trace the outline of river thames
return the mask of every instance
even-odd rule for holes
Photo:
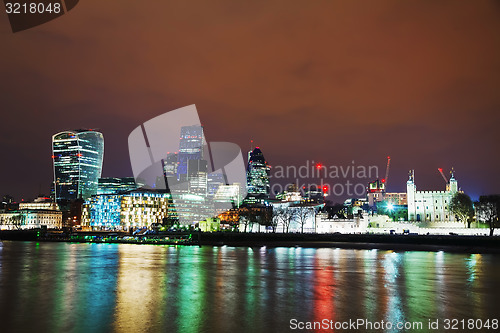
[[[456,332],[499,331],[494,326],[500,318],[500,256],[492,254],[475,254],[436,252],[417,252],[323,248],[254,248],[100,244],[45,243],[4,241],[0,246],[0,332],[322,332],[349,332],[360,331],[383,332],[444,332],[446,327],[455,324]],[[376,326],[351,328],[338,326],[358,319]],[[397,329],[397,324],[406,325],[407,329]],[[437,326],[429,327],[429,321]]]

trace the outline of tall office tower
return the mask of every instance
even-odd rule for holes
[[[91,130],[76,130],[74,131],[66,131],[55,134],[52,138],[54,174],[54,187],[55,197],[57,201],[66,200],[73,200],[79,198],[87,199],[92,195],[97,194],[98,184],[98,180],[101,176],[104,147],[104,141],[102,133]]]
[[[224,176],[222,173],[212,172],[214,173],[208,173],[207,176],[207,195],[209,198],[213,198],[216,194],[218,190],[218,189],[221,185],[225,185],[225,181]]]
[[[249,156],[247,170],[247,193],[248,193],[246,201],[250,203],[255,202],[262,202],[269,199],[270,189],[270,168],[265,159],[263,154],[257,146],[254,150],[249,153]]]
[[[205,196],[207,195],[207,184],[208,186],[207,177],[207,161],[199,159],[188,160],[187,179],[189,183],[189,193],[194,194]]]
[[[168,153],[166,158],[162,160],[163,164],[163,168],[164,176],[167,177],[172,177],[177,176],[178,155],[177,151],[176,153]]]
[[[196,125],[192,126],[185,126],[181,128],[181,133],[180,137],[178,159],[177,176],[179,180],[183,181],[187,177],[188,165],[187,160],[199,160],[203,158],[204,141],[203,130],[202,126]]]

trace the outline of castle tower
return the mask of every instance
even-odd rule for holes
[[[454,171],[452,167],[451,176],[449,182],[449,191],[453,193],[459,192],[458,191],[458,183],[454,176]]]
[[[416,207],[415,203],[416,187],[414,180],[414,170],[410,170],[409,173],[409,178],[407,182],[407,193],[408,215],[408,221],[414,221],[416,218]]]

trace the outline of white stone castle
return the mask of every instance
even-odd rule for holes
[[[458,183],[452,172],[451,177],[445,191],[417,191],[414,179],[414,170],[411,170],[407,184],[408,221],[412,221],[423,222],[427,221],[432,222],[440,221],[445,222],[455,222],[455,216],[450,212],[449,207],[452,198],[458,191]]]

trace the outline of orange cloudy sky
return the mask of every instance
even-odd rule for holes
[[[5,12],[0,15],[1,60],[0,65],[1,110],[0,137],[3,158],[0,167],[0,194],[11,193],[18,199],[34,197],[40,189],[46,193],[52,180],[50,136],[61,130],[88,127],[101,129],[105,137],[104,176],[131,176],[127,144],[128,134],[144,121],[178,107],[196,104],[209,141],[234,141],[247,151],[251,138],[260,147],[271,165],[303,165],[306,160],[320,161],[326,165],[378,165],[383,175],[387,154],[392,156],[390,191],[404,191],[408,169],[415,169],[417,186],[422,189],[440,189],[445,186],[436,168],[455,169],[460,186],[472,196],[500,192],[499,166],[500,54],[500,1],[336,1],[332,0],[246,1],[174,1],[84,0],[65,16],[38,27],[12,34]]]

